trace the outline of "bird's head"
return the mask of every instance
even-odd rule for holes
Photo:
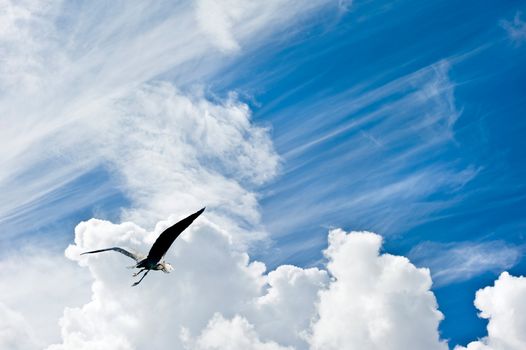
[[[164,272],[165,273],[169,273],[174,270],[174,269],[171,264],[170,264],[166,262],[162,262],[157,265],[157,270],[160,270]]]

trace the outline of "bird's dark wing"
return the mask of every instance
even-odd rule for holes
[[[202,209],[178,222],[161,233],[157,239],[152,246],[148,254],[148,259],[154,261],[159,261],[166,253],[169,248],[178,236],[206,209],[202,207]]]
[[[80,255],[96,253],[113,250],[121,253],[133,259],[137,262],[138,262],[144,259],[145,257],[140,254],[130,252],[122,248],[118,247],[111,247],[113,248],[109,248],[91,251],[85,252],[80,254]]]

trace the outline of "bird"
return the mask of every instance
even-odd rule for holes
[[[151,270],[163,271],[165,273],[173,272],[173,267],[168,263],[164,261],[161,261],[170,247],[179,235],[200,215],[204,212],[205,207],[181,220],[165,230],[161,233],[152,246],[147,256],[126,250],[120,247],[114,247],[84,252],[79,255],[98,253],[108,251],[116,251],[129,257],[135,260],[136,264],[129,267],[142,269],[131,276],[136,277],[145,271],[144,275],[136,282],[132,284],[132,287],[139,284]]]

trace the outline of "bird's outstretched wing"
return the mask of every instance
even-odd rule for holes
[[[121,253],[133,259],[137,262],[141,261],[145,258],[143,255],[131,252],[119,247],[113,247],[109,248],[97,250],[81,253],[80,255],[96,253],[113,250]]]
[[[148,259],[152,261],[159,261],[166,253],[169,248],[178,236],[200,215],[201,215],[205,208],[202,209],[178,222],[161,233],[157,239],[152,246],[148,254]]]

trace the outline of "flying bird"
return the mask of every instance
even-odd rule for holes
[[[151,270],[160,270],[166,273],[172,272],[173,268],[170,264],[164,261],[161,261],[172,244],[175,240],[198,216],[202,214],[205,208],[202,209],[192,214],[171,226],[161,233],[152,246],[147,256],[129,251],[119,247],[114,247],[85,252],[80,255],[97,253],[107,251],[116,251],[125,255],[135,260],[137,263],[129,268],[139,268],[141,270],[133,274],[133,278],[137,276],[142,272],[146,271],[139,281],[135,282],[132,286],[138,285]]]

